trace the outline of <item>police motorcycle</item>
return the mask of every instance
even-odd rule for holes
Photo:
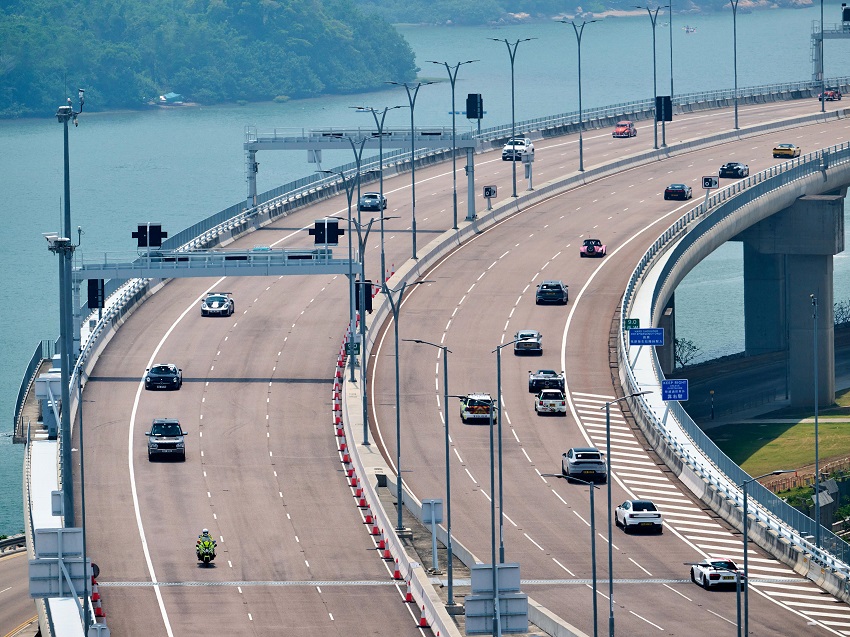
[[[209,534],[207,529],[204,529],[196,544],[196,555],[199,562],[206,566],[210,564],[215,559],[216,553],[216,543]]]

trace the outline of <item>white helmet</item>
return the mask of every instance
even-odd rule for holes
[[[202,535],[206,535],[210,533],[209,532],[208,529],[204,528],[202,531]]]

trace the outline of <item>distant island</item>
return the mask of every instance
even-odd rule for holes
[[[414,53],[406,41],[387,20],[364,12],[347,0],[143,0],[89,0],[73,3],[62,0],[6,0],[0,4],[0,118],[52,115],[67,95],[75,96],[78,88],[86,89],[86,110],[111,110],[191,103],[209,104],[266,101],[358,92],[383,86],[385,80],[406,81],[416,78]],[[177,94],[182,99],[164,98],[169,94]]]

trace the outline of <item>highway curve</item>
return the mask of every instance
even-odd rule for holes
[[[508,345],[502,354],[504,517],[505,561],[521,563],[524,591],[590,635],[592,631],[588,488],[539,474],[560,472],[560,454],[573,446],[605,446],[604,402],[616,398],[609,338],[622,293],[633,267],[657,235],[695,202],[663,201],[663,188],[673,181],[691,184],[698,196],[702,175],[715,174],[721,162],[742,161],[755,172],[778,162],[771,157],[772,144],[787,139],[809,150],[848,140],[850,134],[845,120],[730,143],[666,160],[591,183],[528,208],[465,243],[422,277],[433,282],[411,289],[399,319],[400,338],[420,339],[449,346],[449,394],[487,391],[496,396],[496,349],[522,328],[542,331],[545,352],[541,358],[515,357]],[[726,634],[736,619],[735,596],[703,591],[690,583],[688,565],[707,555],[727,555],[741,562],[741,538],[678,483],[616,406],[612,406],[613,505],[634,497],[655,499],[668,519],[662,536],[631,536],[619,530],[613,535],[616,625],[625,635],[692,634],[695,620],[706,633]],[[444,451],[442,435],[442,364],[434,349],[403,341],[400,349],[402,441],[402,468],[405,481],[419,498],[444,497]],[[754,634],[839,634],[850,629],[850,610],[751,545],[750,567],[753,578],[778,580],[754,582],[750,596],[750,626]],[[486,562],[491,555],[488,427],[460,424],[456,399],[449,408],[452,441],[453,527],[457,538]],[[395,450],[393,336],[389,328],[380,340],[372,396],[375,420],[389,449]],[[527,384],[528,371],[539,368],[565,369],[571,410],[567,418],[535,416]],[[599,623],[608,624],[606,490],[600,489],[596,499],[597,549],[600,584]],[[535,285],[544,279],[562,279],[570,285],[570,306],[535,306]],[[601,260],[580,259],[578,246],[589,236],[608,244],[609,255]],[[597,158],[604,149],[636,141],[593,139],[585,153]],[[703,134],[718,131],[708,120]],[[537,155],[547,157],[546,146]]]
[[[348,312],[348,287],[344,277],[186,279],[169,282],[128,318],[101,356],[84,391],[87,526],[90,556],[102,568],[99,580],[108,623],[115,634],[279,634],[283,630],[301,635],[414,634],[417,620],[374,549],[342,473],[331,423],[331,382]],[[690,180],[730,158],[748,160],[754,170],[769,164],[769,139],[686,156],[594,184],[530,210],[477,238],[434,272],[435,283],[411,295],[401,322],[405,336],[436,340],[465,292],[469,295],[449,332],[454,393],[494,388],[492,350],[517,302],[508,330],[532,326],[545,333],[543,360],[515,360],[508,350],[504,358],[505,436],[505,511],[517,525],[505,523],[508,559],[521,561],[524,577],[579,581],[589,574],[587,515],[587,489],[539,479],[509,428],[541,472],[556,470],[560,451],[582,440],[574,417],[531,421],[523,374],[536,365],[559,367],[560,341],[580,288],[601,262],[577,260],[577,238],[598,232],[613,252],[632,234],[679,204],[658,202],[657,192],[673,177]],[[699,553],[669,531],[659,538],[616,537],[615,578],[666,580],[658,585],[621,584],[617,590],[618,622],[637,635],[649,625],[629,612],[655,615],[666,633],[682,634],[691,615],[722,632],[735,604],[727,595],[708,595],[681,582],[688,574],[681,562],[695,559]],[[608,259],[583,297],[568,335],[568,383],[577,410],[581,393],[613,396],[607,360],[607,331],[626,276],[644,247],[665,224],[659,221]],[[402,354],[405,475],[419,497],[442,496],[441,434],[435,404],[433,353],[404,348]],[[417,220],[420,247],[451,226],[451,175],[446,164],[417,170]],[[486,560],[488,504],[457,461],[453,466],[457,537]],[[305,228],[324,214],[346,215],[342,197],[298,211],[238,241],[232,247],[309,245]],[[388,269],[410,257],[409,175],[384,180],[390,204],[385,243]],[[147,461],[144,432],[155,417],[178,417],[188,433],[187,462]],[[589,588],[581,583],[525,586],[529,593],[589,633]],[[539,142],[534,182],[540,184],[572,171],[578,162],[575,137]],[[607,130],[584,135],[587,166],[651,146],[651,129],[644,122],[636,139],[612,140]],[[486,428],[454,426],[455,444],[466,466],[482,485],[487,473]],[[549,260],[542,273],[571,283],[571,306],[535,308],[526,287]],[[729,111],[680,116],[668,129],[669,141],[730,127]],[[175,362],[184,370],[185,384],[179,392],[145,392],[140,383],[146,367],[153,362]],[[804,627],[806,622],[751,594],[751,626]],[[815,110],[815,101],[741,108],[741,125]],[[232,291],[238,312],[231,318],[200,318],[199,300],[207,290]],[[393,386],[389,363],[382,355],[375,384],[379,425],[390,422]],[[489,154],[477,158],[478,183],[495,183],[509,193],[510,165]],[[198,568],[193,543],[204,526],[220,541],[214,568]],[[813,141],[817,126],[791,132],[780,141],[804,136],[803,149],[835,143],[839,123]],[[367,273],[380,281],[378,231],[372,232],[367,253]],[[634,474],[652,468],[639,447]],[[705,517],[698,504],[684,503],[687,514]],[[597,522],[604,519],[603,497],[598,499]],[[680,613],[686,601],[702,610]],[[392,431],[380,429],[393,450]],[[543,555],[549,551],[565,568]],[[618,483],[615,498],[625,497]]]

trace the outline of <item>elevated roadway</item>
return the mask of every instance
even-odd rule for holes
[[[410,634],[423,632],[376,554],[341,470],[331,422],[331,382],[348,313],[348,286],[343,276],[172,280],[129,317],[99,359],[84,393],[87,524],[91,557],[102,568],[99,580],[110,627],[119,634],[280,634]],[[491,349],[515,329],[533,326],[546,334],[544,361],[504,358],[505,432],[505,543],[509,560],[521,561],[524,579],[573,580],[575,584],[529,585],[526,591],[590,634],[588,570],[587,489],[543,481],[535,472],[557,471],[560,452],[591,437],[583,411],[598,413],[600,397],[613,396],[606,334],[632,262],[679,206],[657,196],[669,181],[694,182],[727,160],[745,161],[754,169],[771,163],[769,149],[776,141],[795,141],[807,148],[826,145],[847,134],[843,121],[688,155],[597,182],[528,211],[477,238],[433,273],[435,283],[412,294],[402,313],[403,336],[438,340],[450,319],[452,393],[495,388]],[[695,617],[680,606],[692,602],[704,627],[724,633],[734,612],[734,600],[724,595],[708,596],[684,583],[687,569],[680,564],[698,557],[700,549],[679,530],[657,538],[616,537],[615,577],[634,581],[617,587],[618,624],[633,634],[684,634]],[[405,478],[420,497],[442,497],[442,455],[432,353],[404,348],[402,357]],[[458,462],[452,465],[458,537],[480,555],[486,555],[488,502],[481,492],[488,470],[483,428],[453,426]],[[702,537],[719,537],[732,552],[733,544],[675,484],[664,483],[664,469],[623,429],[622,464],[669,496]],[[524,374],[538,365],[567,368],[574,413],[566,419],[530,420]],[[451,227],[451,175],[446,165],[417,170],[419,244]],[[296,212],[236,242],[234,246],[309,247],[311,240],[304,231],[320,215],[346,215],[339,197]],[[189,432],[186,463],[147,462],[144,432],[154,417],[178,417]],[[400,264],[409,257],[409,178],[385,179],[390,214],[402,217],[386,224],[386,263]],[[575,170],[578,140],[568,137],[538,142],[535,182],[539,184]],[[634,140],[613,140],[607,130],[585,134],[585,158],[591,165],[652,147],[648,125]],[[804,632],[807,620],[793,611],[777,612],[773,600],[751,595],[751,622],[767,633]],[[732,126],[729,111],[681,115],[668,129],[668,140],[693,138]],[[392,451],[392,381],[384,347],[374,382],[377,426]],[[179,393],[144,393],[140,377],[152,361],[174,361],[184,369],[185,384]],[[569,308],[535,308],[529,301],[535,275],[567,280],[573,299]],[[816,111],[818,102],[810,101],[740,108],[741,125]],[[198,304],[205,290],[231,290],[239,313],[228,319],[201,319]],[[215,568],[198,569],[192,544],[203,526],[220,539]],[[478,162],[479,183],[495,183],[509,193],[510,164],[483,155]],[[577,240],[598,233],[615,253],[600,263],[578,261]],[[367,277],[379,280],[379,236],[373,231],[366,257]],[[598,498],[597,520],[604,520],[604,498]],[[615,500],[624,499],[626,491],[618,482]],[[576,304],[583,283],[592,282]]]

